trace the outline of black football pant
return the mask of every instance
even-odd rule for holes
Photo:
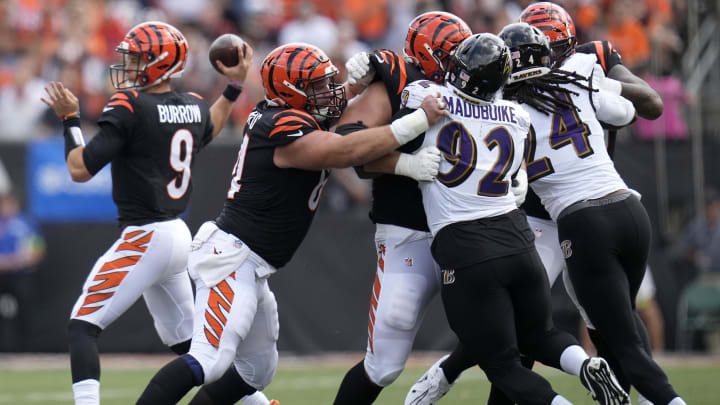
[[[633,195],[624,199],[603,205],[586,207],[567,214],[562,213],[557,221],[560,244],[564,251],[570,278],[579,302],[586,312],[597,333],[594,340],[598,340],[605,355],[612,358],[610,363],[619,364],[621,369],[617,372],[655,405],[664,405],[677,396],[664,373],[645,350],[641,331],[636,323],[635,299],[645,272],[651,235],[649,218],[641,202]]]
[[[520,361],[520,351],[550,365],[559,367],[560,354],[567,346],[577,343],[572,336],[556,329],[552,323],[550,292],[546,275],[537,252],[533,249],[524,253],[498,258],[455,270],[451,274],[444,270],[441,294],[447,318],[452,329],[457,335],[467,354],[483,369],[491,383],[504,392],[514,402],[521,405],[550,404],[556,394],[545,379],[523,366]]]

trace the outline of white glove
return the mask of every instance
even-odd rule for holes
[[[375,69],[370,63],[368,52],[361,52],[354,55],[346,61],[346,66],[348,78],[348,83],[353,86],[364,90],[373,80],[375,73]]]
[[[433,181],[438,172],[441,159],[441,152],[436,146],[429,146],[422,149],[415,154],[411,154],[401,153],[395,168],[395,174],[409,177],[417,181]]]
[[[515,177],[512,181],[511,191],[515,198],[515,204],[519,207],[524,203],[528,189],[528,181],[527,174],[525,169],[520,169]]]

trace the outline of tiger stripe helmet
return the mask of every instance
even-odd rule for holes
[[[574,23],[572,19],[565,9],[558,5],[551,2],[539,2],[530,5],[523,10],[520,17],[520,22],[525,22],[540,29],[550,40],[550,44],[554,52],[555,65],[559,64],[575,52],[576,41],[576,31]]]
[[[443,82],[449,57],[460,42],[472,34],[470,27],[460,18],[448,12],[431,11],[420,15],[411,21],[407,34],[403,51],[405,59],[419,68],[429,80],[439,83]]]
[[[344,87],[340,83],[336,83],[334,77],[340,72],[323,51],[312,45],[304,43],[290,43],[276,48],[267,55],[261,66],[261,75],[266,99],[273,105],[290,107],[308,112],[315,118],[326,123],[330,120],[339,118],[347,103]]]
[[[142,90],[156,85],[171,78],[180,77],[186,64],[188,52],[188,44],[182,33],[170,24],[157,21],[151,21],[139,24],[130,29],[115,51],[123,55],[123,63],[110,66],[111,79],[115,89],[135,89]]]

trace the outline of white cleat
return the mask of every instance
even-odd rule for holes
[[[454,384],[449,384],[440,365],[450,354],[446,354],[434,364],[430,368],[411,388],[406,397],[404,405],[431,405],[435,404],[451,389]]]

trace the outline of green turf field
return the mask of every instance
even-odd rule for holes
[[[283,367],[281,358],[281,366],[272,384],[266,391],[269,397],[279,399],[282,405],[306,405],[331,404],[339,384],[350,363],[345,367],[308,364],[306,368],[296,365]],[[43,370],[9,370],[0,363],[0,404],[72,404],[69,370],[62,368]],[[673,385],[685,398],[689,405],[720,405],[720,363],[688,365],[675,361],[664,367]],[[127,369],[104,365],[101,390],[102,405],[122,405],[133,404],[156,368]],[[477,370],[470,370],[464,374],[452,391],[442,400],[441,404],[485,404],[489,386],[484,374]],[[595,404],[575,378],[544,367],[536,369],[549,380],[555,389],[575,404]],[[424,365],[409,367],[394,384],[383,390],[376,404],[401,404],[409,387],[424,371]],[[180,404],[186,404],[191,396],[187,396]]]

